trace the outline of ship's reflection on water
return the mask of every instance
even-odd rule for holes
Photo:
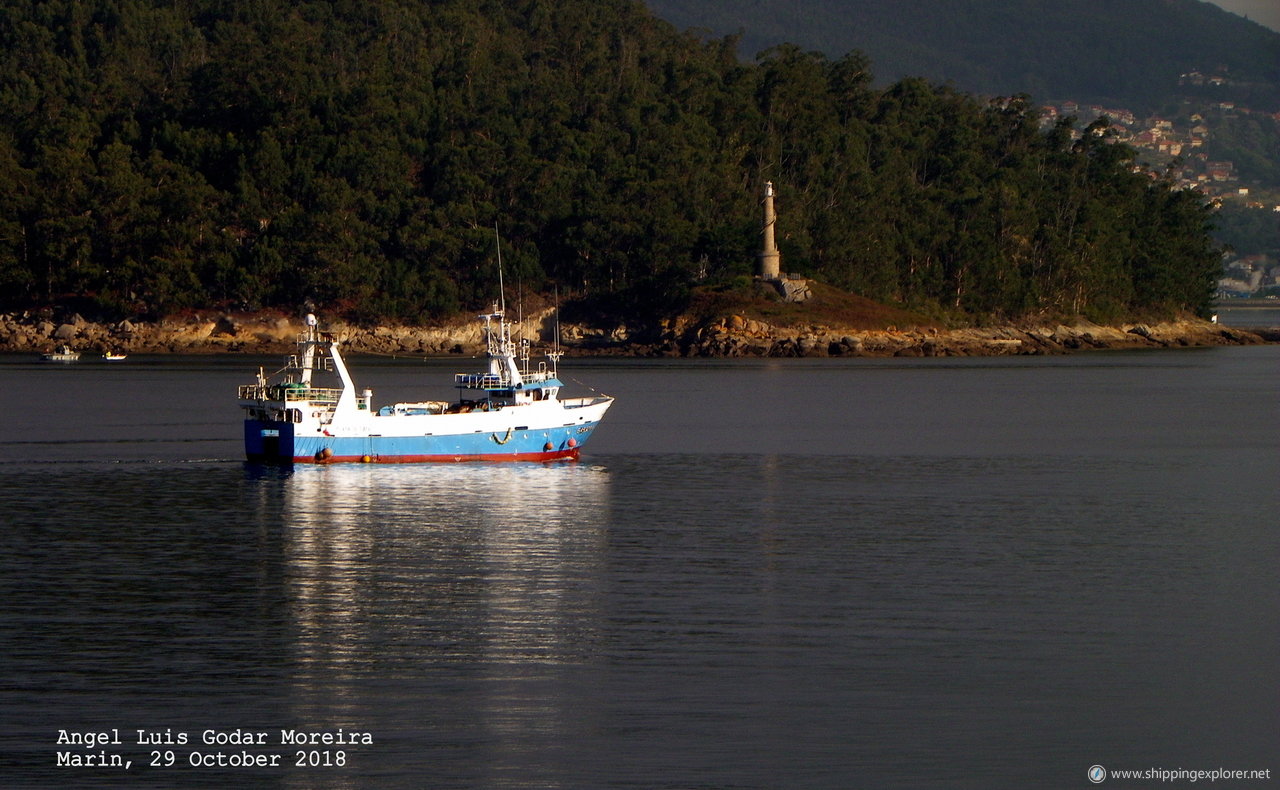
[[[302,467],[285,481],[286,561],[300,646],[308,663],[345,663],[344,653],[377,643],[381,656],[376,662],[405,662],[410,665],[451,659],[554,662],[580,660],[590,649],[595,593],[608,513],[608,473],[603,467],[580,464],[532,465],[466,465]],[[388,644],[415,648],[404,653],[387,655]]]
[[[417,707],[423,715],[406,717],[422,729],[390,737],[409,753],[435,741],[455,743],[460,732],[470,731],[497,765],[526,758],[547,739],[562,736],[566,699],[545,684],[592,660],[600,641],[610,482],[606,467],[575,463],[547,465],[436,465],[304,467],[283,478],[285,595],[293,634],[287,639],[293,654],[293,714],[299,719],[359,729],[370,720],[388,721],[386,706]],[[377,733],[387,749],[388,733]]]

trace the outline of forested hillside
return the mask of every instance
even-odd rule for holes
[[[733,40],[704,42],[650,16],[642,3],[623,0],[347,0],[343,2],[50,0],[0,8],[0,300],[7,309],[62,303],[113,315],[157,315],[187,307],[294,308],[308,300],[362,320],[423,320],[481,306],[495,294],[494,228],[503,236],[507,279],[527,289],[603,296],[633,317],[679,310],[691,287],[731,283],[753,271],[761,182],[778,183],[784,267],[872,298],[992,319],[1044,312],[1112,319],[1129,313],[1206,309],[1218,263],[1200,199],[1131,171],[1129,149],[1108,143],[1099,127],[1074,141],[1065,125],[1041,132],[1035,110],[1020,98],[984,106],[968,95],[913,79],[873,89],[869,64],[857,54],[836,59],[784,46],[753,66],[740,63]]]
[[[1068,3],[1039,0],[648,0],[651,9],[680,26],[705,28],[719,34],[743,31],[743,58],[784,41],[836,56],[857,49],[875,60],[877,76],[890,81],[914,75],[938,82],[951,81],[964,90],[990,95],[1026,92],[1039,101],[1065,100],[1125,107],[1144,113],[1165,112],[1178,100],[1180,74],[1193,71],[1222,75],[1230,81],[1211,90],[1214,97],[1262,109],[1280,110],[1280,34],[1200,0],[1074,0]]]

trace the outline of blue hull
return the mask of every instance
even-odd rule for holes
[[[545,461],[566,458],[576,458],[598,423],[589,423],[565,427],[514,431],[509,434],[478,433],[432,436],[379,436],[359,437],[295,436],[293,423],[255,420],[246,420],[244,424],[246,457],[251,461],[266,463],[337,463],[341,462],[394,463],[485,461]]]

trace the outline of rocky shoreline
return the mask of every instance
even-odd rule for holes
[[[735,316],[704,330],[699,342],[694,345],[696,356],[720,356],[817,357],[828,356],[907,357],[964,356],[997,356],[1062,354],[1091,350],[1192,347],[1257,344],[1280,341],[1280,332],[1271,336],[1197,320],[1181,320],[1150,324],[1139,323],[1116,326],[1102,326],[1087,322],[1042,326],[1002,326],[955,329],[917,328],[850,332],[817,327],[805,332],[778,333],[769,326]]]
[[[1003,326],[957,329],[924,328],[861,330],[814,326],[800,328],[780,327],[735,315],[711,323],[671,322],[657,328],[599,330],[577,325],[560,326],[563,346],[576,354],[664,357],[875,357],[991,356],[1061,354],[1087,350],[1192,347],[1280,342],[1280,330],[1247,331],[1199,320],[1101,326],[1086,322],[1048,326]],[[64,344],[82,353],[175,354],[237,353],[246,354],[289,353],[303,330],[302,319],[276,314],[218,314],[198,314],[152,322],[94,323],[74,314],[60,319],[30,314],[0,314],[0,351],[12,353],[44,353]],[[483,352],[479,322],[467,324],[432,327],[363,327],[341,323],[327,327],[352,351],[387,355],[432,356]],[[526,319],[530,335],[547,341],[555,330],[551,311]]]

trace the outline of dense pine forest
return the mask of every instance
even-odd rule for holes
[[[1103,124],[1074,139],[1067,123],[1041,130],[1036,109],[1024,95],[989,103],[915,78],[873,88],[871,65],[860,53],[834,58],[784,45],[745,65],[732,38],[706,42],[652,17],[642,3],[625,0],[49,0],[0,7],[0,308],[69,304],[107,316],[156,316],[193,307],[292,309],[308,301],[363,321],[425,321],[481,306],[495,295],[495,226],[502,239],[506,278],[526,291],[600,297],[629,315],[654,317],[680,310],[693,288],[733,288],[754,270],[761,183],[777,183],[784,269],[883,301],[980,321],[1036,314],[1084,315],[1098,320],[1207,309],[1219,260],[1208,233],[1212,215],[1198,197],[1134,170],[1131,150],[1109,142]]]

